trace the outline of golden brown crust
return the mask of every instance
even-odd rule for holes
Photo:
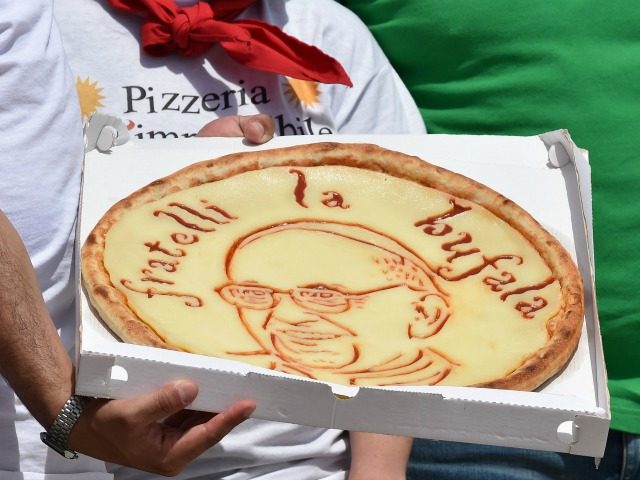
[[[521,366],[503,378],[475,385],[481,387],[526,390],[533,390],[559,371],[571,357],[578,343],[583,317],[583,289],[580,274],[566,250],[530,215],[510,200],[476,181],[426,162],[418,158],[367,144],[317,143],[300,146],[228,155],[220,158],[194,164],[149,184],[117,203],[103,216],[85,242],[81,255],[83,282],[89,300],[99,315],[118,336],[128,342],[165,348],[174,348],[128,308],[126,299],[112,284],[103,264],[103,255],[107,233],[127,209],[162,198],[171,193],[199,185],[224,179],[244,172],[276,166],[346,165],[381,172],[450,193],[455,196],[479,204],[507,222],[529,240],[539,253],[560,283],[563,302],[556,316],[548,322],[549,340],[546,345],[524,361]]]

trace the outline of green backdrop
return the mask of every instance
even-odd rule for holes
[[[474,0],[343,0],[344,4],[353,10],[368,25],[416,100],[430,132],[517,135],[531,135],[561,128],[567,128],[578,145],[589,150],[592,172],[598,304],[612,400],[612,427],[640,434],[640,159],[640,3],[627,0],[598,1],[576,0],[549,1],[495,0],[490,2]]]

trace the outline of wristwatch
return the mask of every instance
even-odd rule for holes
[[[72,395],[63,406],[51,427],[47,431],[40,434],[41,441],[67,459],[74,459],[78,458],[78,453],[68,448],[68,441],[70,433],[78,420],[86,404],[90,402],[93,398],[76,395]]]

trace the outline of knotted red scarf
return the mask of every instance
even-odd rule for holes
[[[186,56],[201,55],[216,42],[236,61],[251,68],[305,80],[311,80],[323,83],[337,83],[352,86],[350,79],[339,62],[315,47],[307,44],[285,33],[277,27],[261,21],[250,19],[232,20],[257,0],[221,0],[199,1],[194,5],[182,8],[176,6],[173,0],[108,0],[112,6],[122,11],[144,15],[145,19],[141,29],[142,48],[147,54],[160,57],[178,52]]]

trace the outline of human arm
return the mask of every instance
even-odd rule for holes
[[[362,432],[350,432],[351,462],[348,480],[404,480],[406,476],[406,468],[412,444],[412,438],[399,436]]]
[[[0,211],[0,300],[0,329],[4,332],[0,336],[0,373],[14,389],[39,423],[48,427],[71,394],[73,387],[73,366],[52,322],[42,296],[26,249],[20,237],[4,213]]]

